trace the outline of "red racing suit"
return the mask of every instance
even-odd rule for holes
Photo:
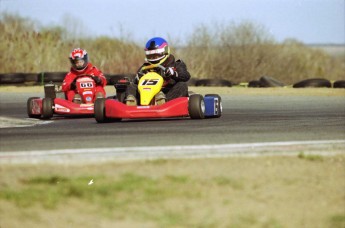
[[[106,92],[105,94],[104,86],[106,86],[107,82],[106,78],[105,77],[101,71],[90,63],[89,62],[87,66],[84,70],[80,71],[77,71],[72,68],[71,68],[70,72],[66,75],[64,80],[62,84],[62,91],[66,93],[65,94],[67,98],[67,100],[72,101],[74,97],[74,95],[78,92],[74,89],[76,88],[71,88],[71,85],[77,77],[77,76],[85,74],[92,75],[100,78],[101,80],[101,84],[97,85],[96,88],[96,93],[101,92],[106,98]]]

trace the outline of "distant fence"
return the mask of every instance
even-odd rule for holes
[[[65,77],[68,72],[42,72],[40,73],[10,73],[0,74],[0,85],[43,85],[49,82],[62,83]],[[239,86],[256,88],[275,87],[286,87],[285,84],[271,77],[267,76],[263,76],[258,80],[253,80],[247,83],[235,84],[228,80],[222,79],[199,79],[194,77],[189,80],[188,83],[189,86],[207,86],[230,87],[235,85]],[[345,88],[345,80],[340,80],[333,82],[327,79],[319,78],[310,78],[297,82],[289,87],[297,88],[314,87],[339,88]],[[112,85],[116,83],[119,79],[126,77],[131,80],[136,76],[133,74],[104,74],[107,79],[107,84]]]

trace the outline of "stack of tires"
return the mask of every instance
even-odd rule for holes
[[[207,86],[224,87],[230,87],[232,86],[232,82],[228,80],[222,79],[200,79],[195,81],[195,86]]]
[[[58,83],[62,83],[67,73],[68,72],[42,72],[40,73],[6,73],[0,74],[0,84],[3,85],[21,84],[26,85],[43,85],[50,82]],[[323,78],[309,78],[311,79],[306,79],[293,84],[292,87],[297,88],[345,88],[345,80],[338,80],[332,83],[331,81]],[[226,87],[231,87],[234,85],[231,81],[224,79],[199,79],[193,76],[188,82],[188,86],[203,86]],[[248,87],[256,88],[279,87],[283,87],[287,85],[269,76],[263,76],[258,80],[253,80],[248,83]],[[135,76],[134,74],[105,74],[107,81],[107,85],[114,85],[119,79],[128,78],[131,82]]]

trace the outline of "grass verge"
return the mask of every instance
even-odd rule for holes
[[[216,93],[222,95],[268,95],[283,96],[287,95],[306,96],[345,96],[345,89],[321,88],[304,88],[298,89],[289,87],[279,88],[257,88],[235,87],[200,87],[190,86],[189,90],[194,92],[203,94],[212,93]],[[44,94],[44,90],[43,86],[0,86],[0,93],[40,93]],[[114,95],[116,91],[114,87],[109,85],[105,88],[107,95]]]
[[[53,225],[57,227],[316,227],[344,227],[345,223],[345,182],[340,180],[345,180],[345,155],[311,157],[301,152],[298,156],[292,157],[279,156],[250,158],[238,157],[214,159],[164,160],[122,162],[90,165],[86,166],[76,165],[5,165],[0,167],[0,227],[45,227]]]

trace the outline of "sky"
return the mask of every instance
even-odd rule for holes
[[[231,23],[252,22],[265,28],[276,41],[281,42],[287,39],[295,39],[306,44],[345,44],[345,0],[182,0],[90,0],[0,0],[0,13],[6,12],[13,13],[29,18],[44,26],[65,26],[79,34],[91,34],[95,36],[128,37],[136,41],[147,40],[155,36],[168,37],[183,40],[187,39],[197,26],[204,25],[211,26],[216,23],[224,24]]]

